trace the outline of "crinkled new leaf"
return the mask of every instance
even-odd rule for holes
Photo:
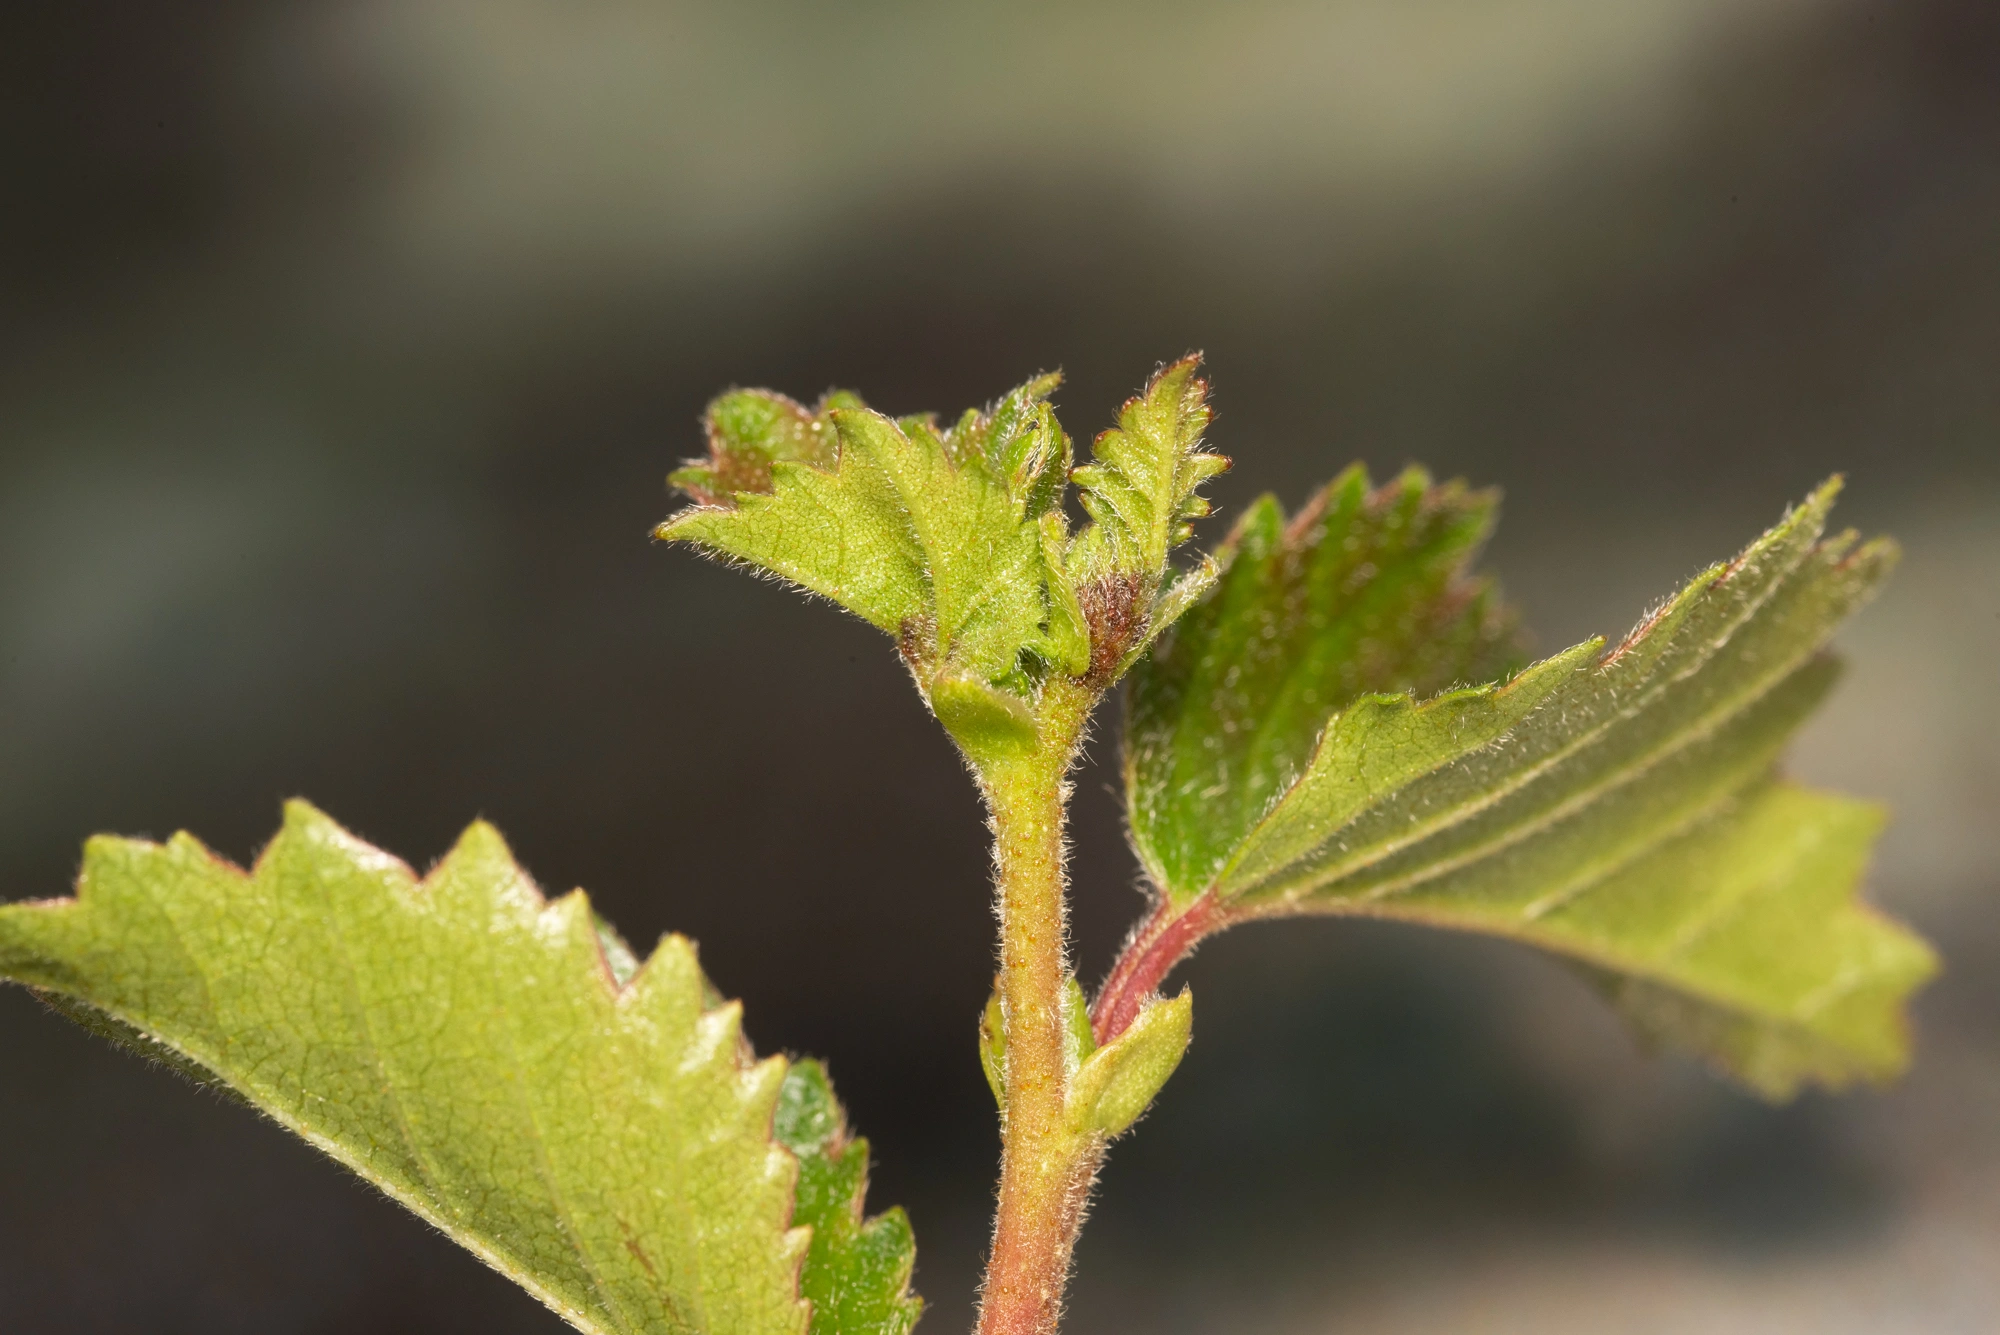
[[[75,898],[0,906],[0,977],[37,988],[96,1029],[192,1072],[250,1103],[425,1217],[584,1331],[638,1335],[848,1335],[906,1332],[916,1307],[904,1294],[912,1246],[900,1215],[858,1223],[866,1151],[847,1143],[823,1076],[752,1055],[740,1032],[740,1006],[716,1001],[687,940],[669,935],[642,965],[594,917],[581,891],[547,902],[490,826],[477,823],[425,879],[301,803],[290,804],[283,830],[247,873],[182,834],[164,845],[104,837],[90,841]],[[807,1106],[824,1133],[808,1136],[796,1111]],[[783,1093],[794,1116],[772,1131]],[[810,1307],[807,1299],[838,1290],[840,1300]]]
[[[731,391],[709,407],[710,455],[670,479],[700,503],[661,524],[657,534],[773,574],[834,601],[893,635],[939,719],[975,761],[1002,758],[1033,744],[1036,683],[1052,669],[1106,688],[1190,604],[1217,571],[1209,561],[1178,576],[1166,559],[1208,505],[1195,490],[1227,462],[1198,448],[1210,412],[1193,356],[1162,369],[1121,412],[1120,426],[1100,436],[1094,463],[1072,470],[1072,444],[1047,402],[1060,377],[1041,375],[941,431],[928,414],[890,420],[848,394],[831,395],[813,410],[767,391]],[[1063,491],[1073,471],[1093,521],[1072,535],[1062,510]]]
[[[1428,699],[1389,693],[1370,655],[1396,660],[1404,644],[1442,643],[1437,662],[1410,671],[1421,690],[1492,650],[1475,586],[1457,586],[1400,549],[1410,528],[1306,516],[1286,530],[1273,505],[1253,510],[1237,528],[1231,572],[1135,675],[1127,757],[1129,822],[1148,868],[1174,906],[1213,896],[1223,921],[1307,913],[1383,916],[1504,936],[1550,949],[1586,966],[1648,1034],[1699,1053],[1773,1098],[1812,1080],[1831,1085],[1895,1075],[1908,1060],[1902,1002],[1936,967],[1920,939],[1858,902],[1855,892],[1880,818],[1869,806],[1789,785],[1773,775],[1782,746],[1832,684],[1837,668],[1823,647],[1837,624],[1873,592],[1895,561],[1891,543],[1822,534],[1838,483],[1829,483],[1733,561],[1704,572],[1607,655],[1593,641],[1531,667],[1505,684],[1448,691]],[[1449,635],[1408,634],[1442,617]]]
[[[973,413],[941,435],[927,418],[889,419],[842,395],[814,415],[798,405],[770,412],[779,425],[760,434],[727,428],[725,423],[789,400],[761,392],[727,395],[709,410],[710,438],[733,442],[673,478],[700,502],[661,525],[658,534],[770,572],[833,601],[892,634],[943,722],[974,754],[1015,745],[1029,683],[1021,675],[1021,653],[1043,645],[1048,616],[1041,518],[1058,497],[1069,460],[1068,442],[1044,402],[1057,380],[1045,375],[1003,398],[990,414]],[[751,435],[764,444],[755,452],[732,443]],[[742,481],[724,495],[716,490],[724,477]],[[754,456],[752,465],[730,463],[741,454]]]
[[[1170,550],[1191,536],[1191,521],[1209,513],[1209,503],[1197,494],[1200,483],[1229,468],[1227,458],[1200,450],[1202,435],[1213,416],[1207,402],[1207,384],[1195,374],[1201,358],[1192,354],[1159,370],[1141,393],[1122,406],[1118,426],[1099,435],[1093,444],[1092,462],[1073,471],[1083,505],[1096,524],[1106,550],[1105,565],[1124,573],[1158,579]]]

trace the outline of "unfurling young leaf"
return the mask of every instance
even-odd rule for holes
[[[1159,370],[1142,392],[1122,407],[1117,428],[1102,433],[1093,444],[1093,463],[1073,471],[1082,503],[1093,522],[1078,534],[1064,560],[1067,577],[1075,589],[1091,631],[1091,678],[1107,685],[1119,678],[1212,580],[1217,569],[1209,561],[1177,578],[1167,562],[1170,551],[1191,536],[1193,520],[1209,514],[1209,503],[1198,494],[1200,484],[1230,467],[1226,457],[1201,451],[1202,435],[1211,419],[1206,382],[1194,375],[1201,358],[1193,354]]]
[[[1838,484],[1827,485],[1735,560],[1703,573],[1608,654],[1594,641],[1533,666],[1506,683],[1418,698],[1504,651],[1482,591],[1456,575],[1475,538],[1470,497],[1426,493],[1412,513],[1433,519],[1392,523],[1397,491],[1364,495],[1351,475],[1289,529],[1268,501],[1238,523],[1224,580],[1137,672],[1130,698],[1126,767],[1130,828],[1163,902],[1147,932],[1178,944],[1245,919],[1314,913],[1388,917],[1509,937],[1550,949],[1587,967],[1647,1033],[1697,1052],[1770,1097],[1804,1084],[1888,1078],[1908,1060],[1901,1002],[1936,966],[1924,943],[1853,897],[1880,818],[1865,805],[1799,788],[1774,776],[1778,751],[1833,681],[1835,665],[1822,648],[1839,621],[1871,594],[1895,560],[1892,544],[1821,535]],[[1458,537],[1412,548],[1408,534],[1450,532],[1453,511],[1467,517]],[[1100,1036],[1124,1019],[1099,1014]]]
[[[263,1111],[425,1217],[584,1331],[664,1335],[848,1335],[907,1332],[917,1306],[904,1296],[912,1245],[900,1213],[859,1223],[866,1147],[847,1140],[822,1072],[775,1057],[755,1061],[740,1033],[740,1006],[716,1001],[687,940],[669,935],[642,966],[594,917],[581,891],[546,902],[489,825],[477,824],[425,879],[301,803],[290,804],[283,831],[248,873],[223,862],[185,834],[163,845],[100,837],[89,844],[75,899],[0,906],[0,977],[32,986],[110,1035],[204,1078]]]
[[[829,413],[836,406],[859,406],[850,396],[830,395],[811,411],[782,395],[760,390],[733,390],[711,403],[705,416],[710,453],[706,461],[691,461],[669,479],[705,504],[727,506],[737,492],[767,493],[772,489],[774,466],[780,462],[830,466],[835,457],[835,440]]]
[[[1195,490],[1227,462],[1198,448],[1209,415],[1192,356],[1161,370],[1097,443],[1097,461],[1073,471],[1093,522],[1071,535],[1061,506],[1072,463],[1072,444],[1047,401],[1060,376],[1040,375],[941,432],[928,414],[891,420],[847,394],[831,395],[813,410],[767,391],[734,391],[708,410],[709,459],[678,471],[670,479],[699,503],[661,524],[657,534],[782,577],[841,605],[892,635],[935,714],[977,765],[1017,756],[1035,744],[1034,706],[1045,674],[1058,671],[1099,691],[1116,679],[1215,575],[1211,562],[1178,576],[1166,558],[1208,507]]]

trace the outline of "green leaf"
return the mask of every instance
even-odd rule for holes
[[[1216,553],[1221,579],[1134,675],[1127,700],[1126,780],[1135,842],[1155,883],[1180,900],[1206,889],[1283,790],[1308,767],[1329,717],[1368,693],[1407,692],[1430,695],[1456,682],[1490,680],[1506,666],[1513,652],[1513,623],[1489,581],[1470,578],[1466,569],[1490,531],[1497,497],[1456,482],[1436,487],[1416,468],[1376,491],[1357,465],[1328,485],[1290,523],[1269,495],[1252,505]],[[1448,728],[1479,706],[1465,700],[1430,722]]]
[[[1118,680],[1214,577],[1217,568],[1207,559],[1194,571],[1179,575],[1167,563],[1170,550],[1191,535],[1191,521],[1209,513],[1209,503],[1196,493],[1201,483],[1230,466],[1225,457],[1200,451],[1201,436],[1210,420],[1206,383],[1194,375],[1200,359],[1197,353],[1159,370],[1141,393],[1122,407],[1119,427],[1102,433],[1094,443],[1092,462],[1071,472],[1091,521],[1071,539],[1059,557],[1052,552],[1046,557],[1054,585],[1068,588],[1088,633],[1087,664],[1080,676],[1102,689]]]
[[[1118,427],[1101,434],[1093,444],[1092,462],[1072,472],[1082,501],[1104,543],[1110,569],[1157,582],[1165,570],[1168,551],[1191,536],[1190,521],[1209,513],[1209,504],[1196,493],[1200,484],[1230,466],[1225,457],[1200,451],[1201,437],[1213,416],[1207,404],[1207,383],[1195,375],[1201,359],[1196,353],[1158,370],[1141,393],[1122,406]]]
[[[1017,655],[1035,636],[1045,618],[1040,535],[1036,524],[1021,517],[1012,499],[978,459],[955,465],[937,438],[921,431],[914,440],[889,419],[862,409],[835,412],[843,457],[859,457],[887,478],[921,556],[928,599],[920,624],[903,631],[904,650],[916,663],[946,665],[993,681],[1013,671]]]
[[[1373,600],[1392,626],[1410,605],[1369,578],[1304,589],[1305,615],[1285,605],[1302,585],[1230,574],[1134,681],[1128,802],[1135,839],[1175,912],[1199,902],[1221,922],[1312,912],[1389,917],[1504,936],[1550,949],[1591,969],[1655,1037],[1698,1052],[1768,1095],[1784,1096],[1809,1079],[1831,1085],[1895,1075],[1908,1060],[1900,1004],[1936,967],[1925,944],[1853,899],[1878,819],[1863,806],[1775,781],[1772,771],[1784,743],[1831,686],[1837,667],[1822,649],[1837,623],[1871,594],[1894,563],[1893,545],[1822,534],[1838,483],[1828,484],[1734,561],[1704,572],[1607,655],[1594,641],[1530,668],[1505,686],[1450,692],[1428,701],[1370,695],[1344,700],[1351,651],[1326,654],[1309,670],[1273,677],[1268,661],[1313,662],[1324,630]],[[1278,541],[1274,515],[1241,525],[1242,561]],[[1322,709],[1309,755],[1297,747],[1311,705]],[[1258,643],[1267,626],[1279,646]]]
[[[1059,504],[1073,458],[1071,441],[1056,420],[1047,399],[1061,383],[1060,373],[1047,373],[1015,388],[984,412],[969,409],[943,440],[946,451],[955,462],[980,461],[990,476],[1001,483],[1020,517],[1036,519]]]
[[[841,1110],[821,1063],[802,1060],[791,1067],[781,1088],[775,1120],[774,1136],[798,1159],[799,1169],[793,1224],[812,1228],[812,1240],[801,1279],[801,1293],[812,1305],[812,1335],[904,1335],[915,1325],[923,1303],[907,1292],[914,1261],[914,1241],[906,1215],[899,1207],[864,1222],[862,1215],[867,1185],[868,1141],[848,1136]]]
[[[740,1005],[717,1000],[685,938],[667,936],[643,966],[597,921],[581,891],[547,902],[490,826],[477,823],[426,878],[353,837],[307,805],[290,803],[282,831],[248,873],[229,865],[184,833],[164,845],[101,837],[88,844],[76,898],[0,906],[0,976],[38,989],[114,1038],[166,1059],[249,1102],[426,1218],[586,1332],[805,1332],[809,1315],[799,1287],[824,1289],[794,1216],[795,1159],[771,1134],[787,1062],[754,1059],[740,1033]],[[839,1273],[858,1273],[855,1248],[880,1248],[885,1232],[825,1248]],[[844,1172],[857,1174],[866,1157],[831,1146]],[[813,1331],[903,1330],[903,1325],[828,1326],[815,1319]]]
[[[738,391],[710,409],[711,463],[674,476],[701,503],[669,519],[656,534],[780,576],[841,605],[891,634],[941,721],[977,762],[1018,749],[1033,690],[1024,653],[1061,665],[1077,658],[1074,599],[1065,589],[1052,611],[1044,528],[1062,529],[1059,504],[1071,447],[1045,400],[1058,378],[1043,375],[940,434],[927,416],[892,421],[847,396],[814,415],[778,395]],[[719,498],[725,479],[746,484]]]
[[[810,462],[781,459],[770,463],[770,491],[735,491],[729,505],[705,504],[679,512],[655,531],[662,540],[688,542],[709,553],[775,574],[808,591],[827,598],[898,638],[917,632],[929,610],[925,555],[909,522],[896,487],[872,457],[842,449],[832,469]]]
[[[1119,1037],[1089,1052],[1077,1069],[1070,1084],[1069,1113],[1073,1133],[1117,1137],[1138,1120],[1179,1065],[1191,1036],[1192,992],[1185,988],[1172,999],[1151,999]]]
[[[668,477],[670,482],[706,505],[729,506],[738,492],[769,493],[774,485],[773,466],[779,462],[800,462],[824,468],[833,464],[837,449],[828,413],[831,407],[854,402],[852,396],[832,395],[813,411],[782,395],[763,390],[733,390],[713,400],[703,416],[710,452],[707,460],[693,461]]]

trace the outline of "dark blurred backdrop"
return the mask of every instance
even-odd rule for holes
[[[992,967],[983,832],[973,792],[881,636],[841,615],[647,541],[705,399],[727,384],[859,388],[888,410],[958,409],[1057,365],[1070,429],[1091,435],[1160,359],[1205,348],[1216,384],[1223,516],[1266,487],[1291,501],[1354,457],[1385,473],[1411,459],[1508,489],[1493,559],[1548,649],[1625,626],[1688,572],[1734,549],[1825,473],[1848,471],[1850,521],[1904,538],[1906,569],[1844,638],[1854,670],[1795,758],[1800,773],[1895,805],[1872,893],[1939,941],[1952,971],[1920,1000],[1921,1058],[1896,1091],[1764,1108],[1682,1063],[1645,1057],[1564,971],[1500,946],[1341,923],[1244,930],[1193,963],[1200,1016],[1191,1057],[1143,1128],[1114,1152],[1074,1289],[1077,1332],[1988,1331],[2000,1327],[2000,703],[2000,8],[1973,0],[1476,0],[958,5],[348,0],[180,5],[11,0],[0,29],[0,898],[64,893],[86,833],[196,831],[233,858],[251,857],[295,793],[421,866],[475,814],[495,819],[550,889],[583,884],[635,942],[687,931],[761,1047],[824,1055],[878,1158],[874,1201],[910,1206],[930,1331],[967,1325],[997,1147],[971,1038]],[[452,1246],[274,1129],[104,1047],[9,990],[0,993],[0,1327],[10,1332],[554,1332],[557,1322]],[[1139,902],[1113,796],[1116,718],[1105,719],[1080,788],[1074,923],[1083,974],[1098,977]]]

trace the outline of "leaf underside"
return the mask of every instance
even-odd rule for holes
[[[1826,485],[1734,561],[1705,571],[1608,654],[1594,641],[1532,666],[1505,683],[1417,698],[1448,678],[1471,676],[1480,654],[1499,651],[1481,589],[1438,574],[1445,547],[1468,552],[1475,538],[1440,539],[1434,563],[1410,554],[1422,523],[1364,525],[1303,516],[1288,531],[1268,502],[1245,516],[1232,540],[1234,562],[1213,592],[1134,675],[1127,735],[1128,813],[1136,844],[1170,907],[1208,898],[1221,922],[1309,913],[1378,916],[1496,935],[1535,944],[1579,963],[1647,1036],[1697,1053],[1771,1098],[1805,1084],[1888,1079],[1908,1063],[1903,999],[1936,969],[1933,954],[1916,936],[1858,902],[1855,891],[1882,819],[1872,806],[1790,785],[1774,772],[1781,748],[1831,685],[1838,669],[1823,647],[1840,620],[1869,597],[1894,563],[1893,545],[1822,532],[1838,484]],[[1415,626],[1446,625],[1436,660],[1399,657]],[[1345,496],[1365,512],[1372,500],[1350,477],[1334,484],[1316,512],[1338,517]],[[1471,498],[1445,493],[1427,503],[1471,528]]]
[[[754,1058],[740,1032],[740,1005],[718,1002],[686,939],[669,935],[642,965],[597,921],[581,891],[547,902],[490,826],[476,823],[428,877],[358,840],[304,803],[290,803],[283,830],[247,873],[182,834],[163,845],[100,836],[88,845],[76,898],[0,906],[0,977],[29,985],[94,1028],[247,1101],[416,1211],[586,1332],[822,1335],[907,1331],[916,1306],[902,1295],[912,1248],[900,1214],[859,1225],[866,1157],[849,1147],[821,1073],[817,1109],[837,1132],[802,1154],[773,1138],[774,1115],[808,1067]],[[862,1295],[836,1311],[809,1307],[806,1299],[831,1287]],[[809,1194],[831,1166],[843,1176],[840,1201]]]

